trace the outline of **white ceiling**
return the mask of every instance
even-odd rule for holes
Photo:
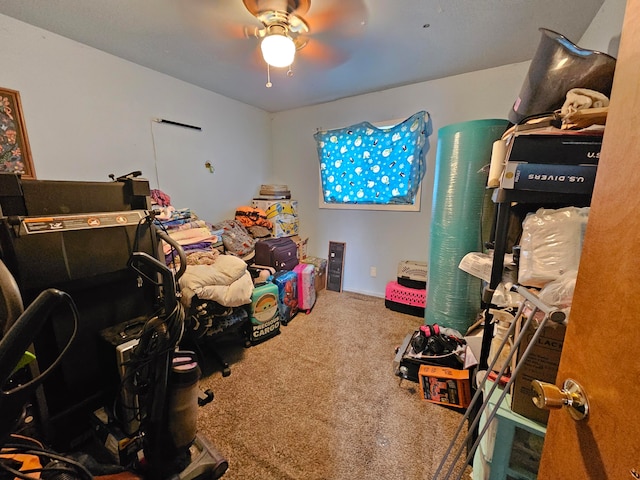
[[[562,34],[577,43],[605,0],[312,0],[309,12],[304,16],[312,26],[310,44],[299,52],[290,78],[282,69],[271,69],[272,88],[266,88],[267,70],[258,55],[258,39],[243,36],[243,26],[259,25],[245,8],[241,0],[0,0],[0,13],[7,15],[198,86],[271,112],[276,112],[409,84],[528,60],[532,58],[540,39],[539,26]]]

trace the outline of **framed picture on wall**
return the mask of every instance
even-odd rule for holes
[[[14,90],[6,89],[0,87],[0,172],[5,173],[18,173],[24,178],[29,178],[34,179],[35,175],[28,138],[23,116],[19,92]]]

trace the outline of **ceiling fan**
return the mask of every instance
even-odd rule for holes
[[[287,76],[293,76],[292,66],[297,53],[307,53],[311,59],[325,60],[330,58],[335,61],[339,56],[331,45],[318,39],[322,37],[338,40],[345,35],[351,35],[366,24],[366,8],[362,0],[316,0],[318,4],[325,4],[323,9],[311,9],[311,0],[242,0],[246,9],[260,22],[261,26],[244,26],[244,37],[254,37],[259,40],[262,57],[267,65],[267,87],[271,87],[270,74],[270,67],[287,68]]]

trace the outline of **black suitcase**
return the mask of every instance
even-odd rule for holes
[[[299,263],[297,253],[297,245],[290,237],[282,237],[278,238],[271,238],[258,241],[255,246],[254,264],[258,265],[262,265],[274,267],[276,271],[287,270],[293,270],[295,266]]]

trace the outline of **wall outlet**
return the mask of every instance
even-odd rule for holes
[[[373,266],[371,266],[370,269],[370,276],[372,277],[376,277],[377,275],[377,267]]]

